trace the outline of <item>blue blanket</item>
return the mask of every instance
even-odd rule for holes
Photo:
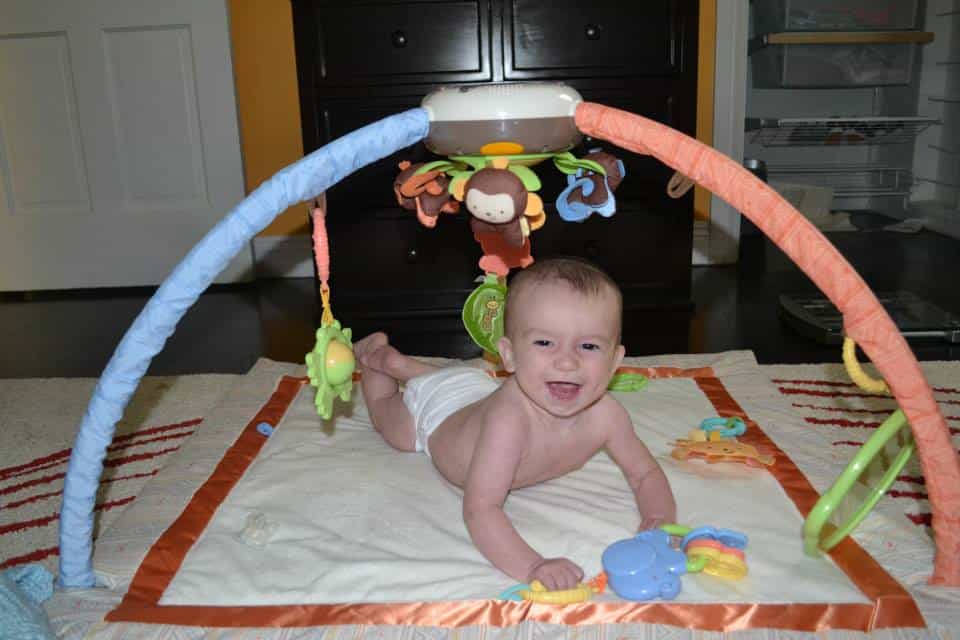
[[[55,638],[42,605],[53,594],[53,575],[41,565],[34,564],[9,569],[0,573],[0,640],[46,640]]]

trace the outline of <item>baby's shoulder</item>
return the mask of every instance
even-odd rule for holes
[[[591,408],[595,409],[602,412],[627,414],[627,411],[621,402],[608,391],[601,396],[601,397]]]
[[[622,424],[631,420],[627,409],[615,398],[611,394],[606,393],[585,412],[584,418],[590,425],[594,425],[598,427],[607,426],[613,426],[617,424]]]

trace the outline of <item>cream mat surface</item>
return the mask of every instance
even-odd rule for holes
[[[443,479],[425,455],[396,452],[372,429],[361,396],[329,425],[322,426],[314,408],[311,388],[303,388],[261,452],[190,551],[160,604],[241,605],[489,599],[515,583],[490,565],[473,546],[461,517],[461,491]],[[806,558],[796,541],[803,519],[767,469],[671,458],[671,443],[717,411],[691,378],[653,379],[643,391],[615,394],[628,409],[638,432],[668,475],[680,508],[679,522],[730,528],[747,533],[749,576],[735,583],[703,575],[686,575],[678,602],[867,602],[846,576],[830,562]],[[545,557],[568,556],[583,567],[588,577],[601,572],[600,557],[608,544],[632,536],[640,519],[631,493],[617,466],[602,451],[577,472],[544,484],[511,492],[504,508],[521,535]],[[245,542],[242,533],[252,517],[272,532],[265,543]]]

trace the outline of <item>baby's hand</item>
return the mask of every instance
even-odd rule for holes
[[[528,581],[538,580],[549,590],[563,590],[575,588],[582,579],[584,574],[580,567],[566,558],[552,558],[541,560],[531,571]]]
[[[658,528],[665,524],[674,524],[663,516],[651,516],[649,517],[644,517],[639,526],[638,531],[643,531]]]

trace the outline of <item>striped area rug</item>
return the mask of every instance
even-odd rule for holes
[[[852,458],[858,449],[898,406],[892,398],[863,392],[851,382],[840,364],[819,365],[770,365],[761,367],[779,391],[809,427],[825,435],[842,459]],[[955,447],[960,448],[960,362],[923,362],[921,366],[934,391],[934,395],[950,429]],[[893,499],[911,522],[919,526],[930,527],[931,515],[924,481],[916,454],[887,493],[887,499]]]
[[[44,530],[43,538],[47,538],[48,529],[56,529],[64,477],[71,450],[67,448],[34,459],[26,463],[0,469],[0,539],[9,540],[8,536],[21,536],[27,539],[37,538],[35,529]],[[173,424],[143,428],[132,433],[115,437],[109,448],[95,509],[100,514],[132,502],[147,479],[157,474],[167,455],[179,449],[181,442],[202,424],[200,418]],[[59,553],[56,543],[31,549],[25,553],[4,558],[0,563],[0,569],[25,563],[44,560]]]
[[[88,379],[58,379],[54,380],[0,380],[0,548],[0,569],[37,561],[55,573],[58,560],[59,513],[64,479],[70,454],[74,431],[85,409],[96,380]],[[144,484],[161,469],[168,456],[178,449],[196,429],[202,428],[202,418],[238,377],[229,375],[197,375],[174,377],[147,377],[137,390],[109,448],[96,504],[96,531],[102,531],[134,499]]]

